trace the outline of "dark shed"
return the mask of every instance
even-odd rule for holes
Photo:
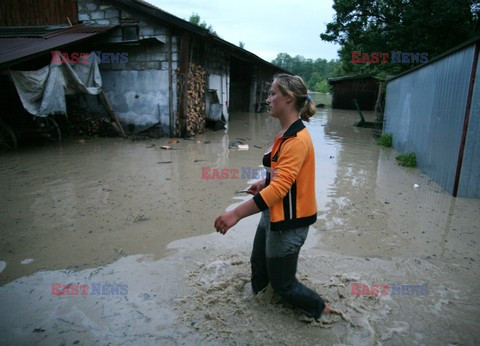
[[[356,109],[353,100],[356,99],[359,105],[362,110],[372,110],[374,109],[379,87],[378,80],[371,75],[356,75],[354,76],[345,76],[328,79],[328,83],[332,86],[332,108],[341,109]]]

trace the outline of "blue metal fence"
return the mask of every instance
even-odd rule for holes
[[[449,193],[453,193],[463,129],[473,61],[475,54],[475,44],[471,44],[423,67],[412,71],[392,80],[387,83],[384,133],[393,133],[393,147],[401,153],[412,152],[416,154],[418,168],[422,171]],[[480,124],[478,120],[480,99],[477,82],[476,89],[475,105],[471,110],[473,125],[469,127],[469,139],[466,145],[465,155],[469,157],[464,162],[465,170],[462,174],[462,183],[467,185],[458,190],[463,194],[470,189],[469,184],[477,184],[477,191],[475,197],[480,198],[480,192],[478,188]]]

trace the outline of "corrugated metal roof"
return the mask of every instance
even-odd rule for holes
[[[89,23],[66,27],[50,27],[46,26],[34,27],[0,27],[0,66],[4,68],[23,59],[37,55],[68,44],[86,39],[113,29],[117,25],[100,25]]]

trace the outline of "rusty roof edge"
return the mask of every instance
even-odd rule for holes
[[[94,35],[106,32],[120,25],[117,24],[115,25],[101,25],[93,23],[81,23],[83,24],[71,26],[59,31],[55,31],[46,35],[42,36],[45,39],[49,39],[58,36],[66,34],[90,34],[90,33]]]
[[[88,22],[70,26],[66,25],[54,25],[32,26],[0,27],[0,38],[44,38],[46,39],[68,33],[98,33],[107,31],[119,25],[102,25]],[[39,33],[33,34],[32,31],[38,30]]]
[[[96,27],[102,29],[101,31],[87,32],[67,32],[60,30],[66,35],[76,35],[74,34],[82,35],[82,37],[76,37],[70,41],[57,44],[49,45],[55,37],[59,37],[63,36],[60,34],[47,38],[39,37],[35,38],[31,38],[31,40],[40,41],[44,42],[44,49],[38,49],[31,52],[27,50],[23,53],[19,53],[14,57],[4,61],[0,63],[0,69],[7,69],[14,65],[33,59],[53,49],[57,49],[61,47],[66,47],[72,44],[80,42],[91,38],[97,35],[102,34],[117,27],[119,25],[107,25],[109,26]],[[0,40],[15,40],[15,38],[0,38]],[[29,38],[19,37],[19,39],[27,39]],[[25,44],[24,46],[30,47],[30,45]]]

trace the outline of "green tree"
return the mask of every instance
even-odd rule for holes
[[[331,77],[336,76],[336,72],[339,68],[339,62],[335,60],[328,61],[325,59],[318,59],[314,60],[305,58],[299,55],[293,57],[286,53],[279,53],[276,58],[271,63],[302,77],[306,83],[309,89],[313,91],[328,92],[329,90],[327,79]]]
[[[359,51],[369,53],[399,51],[413,53],[428,53],[428,60],[480,33],[479,18],[480,1],[476,0],[334,0],[333,9],[337,12],[333,22],[328,23],[326,31],[320,35],[322,40],[339,43],[342,47],[339,52],[341,65],[337,72],[341,74],[362,73],[387,74],[396,74],[414,66],[414,63],[404,64],[381,63],[373,64],[352,64],[352,51]]]
[[[207,24],[205,21],[201,21],[201,19],[198,13],[192,13],[192,14],[189,19],[189,22],[203,28],[207,29],[209,32],[210,33],[216,36],[218,36],[216,32],[214,31],[212,26]]]

